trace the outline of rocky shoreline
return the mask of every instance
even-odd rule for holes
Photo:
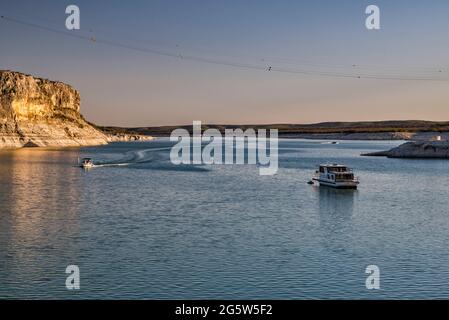
[[[138,142],[151,141],[155,139],[154,137],[150,136],[131,134],[107,134],[108,138],[108,142]]]
[[[449,159],[449,141],[410,141],[412,142],[407,142],[397,147],[390,150],[385,151],[362,154],[362,156],[377,156],[393,158],[406,158],[439,159]]]
[[[64,83],[35,77],[18,72],[0,70],[0,149],[10,149],[28,147],[70,147],[102,145],[118,141],[150,141],[153,137],[133,134],[113,134],[105,132],[88,123],[80,113],[80,94],[72,87]]]

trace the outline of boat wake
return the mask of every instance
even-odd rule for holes
[[[133,163],[111,163],[109,164],[94,164],[93,168],[94,167],[109,167],[124,166],[128,166],[132,164]]]
[[[166,151],[170,150],[170,147],[165,147],[163,148],[151,148],[142,150],[134,151],[127,152],[124,157],[118,160],[110,161],[94,161],[94,167],[98,168],[99,167],[117,167],[128,166],[145,163],[153,162],[163,160],[166,158],[168,159],[168,155],[167,155],[161,151]]]

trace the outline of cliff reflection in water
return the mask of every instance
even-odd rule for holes
[[[77,253],[71,252],[72,242],[77,236],[78,232],[79,191],[79,184],[76,180],[80,171],[70,167],[69,159],[76,157],[76,151],[53,151],[33,149],[23,149],[9,152],[1,152],[0,157],[0,202],[1,206],[0,223],[0,260],[5,262],[3,268],[6,272],[0,272],[0,281],[2,285],[15,283],[19,287],[24,284],[33,285],[46,285],[46,280],[55,281],[64,276],[64,265],[55,265],[57,260],[61,262],[61,256],[74,257]],[[61,274],[53,274],[60,269]],[[5,259],[9,256],[14,259]]]

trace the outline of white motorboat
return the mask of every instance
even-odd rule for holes
[[[80,163],[79,165],[80,167],[85,169],[89,169],[94,167],[94,164],[91,158],[83,158]]]

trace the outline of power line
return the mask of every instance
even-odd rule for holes
[[[399,65],[374,64],[360,63],[357,61],[342,63],[330,62],[311,60],[295,57],[283,57],[259,56],[235,51],[231,54],[208,47],[189,44],[188,47],[178,41],[174,41],[170,42],[157,40],[158,41],[139,38],[135,38],[134,35],[126,35],[127,44],[131,38],[133,43],[139,43],[148,46],[164,47],[170,50],[177,52],[178,56],[186,55],[185,53],[181,54],[181,50],[187,50],[188,52],[212,54],[227,58],[238,59],[248,59],[269,65],[274,64],[286,65],[305,68],[311,67],[321,69],[348,69],[359,72],[364,71],[371,74],[376,73],[388,73],[391,75],[390,71],[396,72],[405,70],[418,73],[441,75],[449,71],[449,66],[434,65],[420,66],[415,65],[411,66]],[[42,16],[37,16],[35,12],[32,16],[27,16],[15,17],[15,20],[26,21],[40,21],[46,23],[46,27],[52,26],[61,26],[61,20],[52,20]],[[90,26],[84,29],[89,31],[89,38],[97,38],[93,36],[95,28],[95,34],[100,34],[104,35],[103,39],[108,39],[109,34],[99,28]],[[77,33],[84,32],[77,29]],[[375,71],[372,71],[373,67]]]
[[[87,36],[78,33],[60,30],[43,25],[25,21],[18,19],[2,15],[0,18],[5,21],[14,23],[37,29],[91,42],[91,43],[100,44],[150,54],[185,60],[231,67],[291,74],[295,74],[339,78],[362,79],[385,80],[414,81],[438,81],[447,82],[449,79],[444,78],[408,76],[387,74],[364,73],[344,72],[336,72],[313,70],[309,70],[301,68],[292,68],[282,67],[270,64],[261,65],[260,62],[265,62],[264,59],[260,59],[257,64],[251,63],[229,61],[215,58],[184,54],[167,50],[155,49],[144,47],[130,45],[104,38],[98,38],[91,35]],[[356,65],[352,65],[352,69],[355,69]],[[440,69],[438,73],[443,73]]]

